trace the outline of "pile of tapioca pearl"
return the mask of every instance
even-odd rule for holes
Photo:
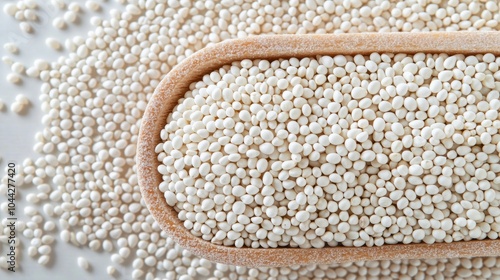
[[[41,246],[37,236],[52,235],[59,236],[56,240],[105,252],[111,255],[111,262],[108,272],[125,271],[130,266],[127,258],[131,259],[133,274],[129,277],[152,279],[156,276],[167,279],[214,275],[218,280],[225,275],[231,279],[258,276],[261,280],[274,277],[282,279],[311,278],[326,272],[363,277],[365,263],[346,265],[349,272],[337,266],[310,266],[275,269],[248,269],[241,267],[218,265],[199,259],[177,246],[159,229],[140,198],[133,158],[140,120],[146,104],[160,78],[179,62],[201,48],[227,39],[262,34],[276,34],[405,31],[452,31],[475,30],[488,31],[500,29],[497,1],[333,1],[181,1],[173,0],[161,1],[117,0],[124,5],[124,12],[113,10],[107,17],[97,14],[90,20],[95,30],[66,41],[62,44],[48,38],[45,43],[57,50],[63,47],[71,53],[55,61],[35,60],[33,64],[22,67],[16,56],[22,54],[23,44],[6,45],[6,49],[12,53],[1,58],[13,69],[8,81],[16,84],[22,79],[36,78],[42,81],[40,98],[45,116],[41,119],[44,128],[36,137],[35,149],[41,157],[23,163],[16,181],[37,186],[37,190],[24,189],[20,199],[25,200],[41,211],[34,213],[29,208],[26,214],[35,214],[23,229],[30,228],[35,236],[22,247],[43,264],[50,263],[46,256],[53,258],[54,251],[27,249],[31,246]],[[82,13],[91,13],[105,5],[105,1],[86,1],[85,5],[75,1],[50,1],[56,7],[64,11],[64,15],[53,19],[54,28],[65,28]],[[458,275],[458,269],[474,272],[477,277],[488,277],[486,272],[471,267],[468,259],[455,259],[428,264],[438,269],[426,269],[427,276],[442,270],[445,275]],[[388,270],[403,271],[411,262],[403,262],[400,270],[397,262],[377,262],[366,264],[374,267],[368,275],[392,274]],[[474,267],[492,268],[496,266],[496,259],[489,259],[489,266],[477,257]],[[55,231],[46,233],[45,224],[49,221],[55,221]],[[3,178],[0,191],[5,194],[6,182]],[[8,231],[3,227],[2,241]],[[22,235],[31,236],[29,229]],[[85,262],[78,261],[85,268]]]
[[[38,21],[38,16],[36,11],[38,7],[37,1],[33,0],[21,0],[23,1],[9,2],[4,4],[3,9],[3,13],[14,18],[20,22],[19,27],[22,31],[26,33],[30,33],[33,31],[30,23]]]
[[[419,53],[414,55],[373,53],[368,56],[324,56],[316,58],[242,61],[234,63],[204,76],[202,81],[193,84],[169,117],[161,135],[163,142],[156,147],[161,164],[158,168],[164,180],[158,188],[165,193],[166,202],[178,211],[178,216],[192,233],[214,243],[240,247],[271,247],[288,246],[305,248],[331,246],[380,246],[384,244],[424,242],[428,243],[490,238],[497,239],[499,231],[500,202],[496,199],[500,194],[500,118],[500,59],[491,54],[473,56]]]
[[[39,21],[38,11],[40,8],[40,3],[43,6],[51,5],[53,8],[64,11],[64,14],[51,19],[53,27],[60,29],[64,29],[69,25],[76,23],[79,19],[79,13],[82,12],[82,8],[78,2],[67,2],[63,0],[56,0],[46,1],[43,4],[35,0],[20,0],[18,1],[12,1],[4,4],[3,9],[4,14],[13,18],[20,22],[19,26],[22,31],[26,33],[33,33],[34,31],[31,23]],[[100,3],[93,0],[85,1],[85,5],[88,10],[94,12],[100,10]]]

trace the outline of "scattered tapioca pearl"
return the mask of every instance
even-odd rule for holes
[[[47,38],[45,41],[46,45],[55,50],[59,50],[61,49],[61,45],[59,41],[57,39],[53,38]]]
[[[15,101],[12,103],[10,108],[12,112],[19,114],[20,113],[28,106],[30,105],[30,101],[29,100],[26,96],[22,94],[17,94],[19,95],[16,95]]]
[[[17,54],[19,51],[19,50],[16,44],[14,43],[5,43],[4,46],[3,46],[6,51],[13,54]]]
[[[12,58],[8,56],[3,56],[2,58],[2,62],[6,64],[7,65],[12,65],[14,62]]]
[[[24,107],[23,104],[22,104],[18,102],[13,102],[10,107],[11,111],[17,114],[21,113]]]
[[[52,22],[53,27],[54,27],[58,29],[64,29],[66,26],[66,24],[63,18],[59,17],[55,17]]]
[[[73,23],[77,20],[77,16],[78,17],[76,12],[70,10],[70,11],[65,12],[63,17],[65,21],[65,22],[69,23]]]
[[[30,9],[26,9],[24,12],[24,18],[29,21],[35,21],[39,18],[38,17],[35,10]]]
[[[73,12],[76,13],[80,12],[81,8],[80,4],[76,2],[73,2],[68,5],[68,10]]]
[[[85,2],[85,4],[86,8],[90,10],[91,11],[95,12],[100,10],[101,8],[101,7],[99,3],[93,0],[89,0]]]
[[[38,253],[42,255],[47,255],[51,253],[51,247],[47,245],[43,245],[39,247],[38,248]]]
[[[10,83],[17,84],[21,82],[22,81],[21,76],[17,73],[11,73],[6,76],[6,80]]]
[[[50,256],[46,255],[42,255],[39,257],[37,262],[41,265],[47,265],[50,260]]]
[[[87,270],[91,267],[90,266],[87,260],[83,257],[78,257],[77,260],[78,266],[83,269],[86,270]]]
[[[24,65],[19,62],[14,62],[11,66],[11,70],[15,73],[19,74],[23,74],[25,70],[25,69]]]
[[[29,105],[30,103],[29,99],[23,94],[17,94],[15,100],[18,102],[24,105]]]
[[[3,7],[3,12],[7,15],[14,17],[17,11],[18,11],[17,7],[15,3],[5,3]]]
[[[51,0],[50,3],[55,7],[59,9],[64,9],[66,6],[66,4],[64,0]]]
[[[24,32],[27,33],[31,33],[33,30],[31,25],[27,22],[21,22],[19,25],[20,29]]]
[[[51,245],[54,241],[55,240],[53,236],[49,235],[43,235],[41,239],[42,243],[47,245]],[[45,228],[44,229],[45,231]]]
[[[29,246],[28,249],[28,256],[32,257],[33,259],[38,253],[38,252],[37,248],[33,246]]]
[[[111,276],[113,276],[115,274],[116,270],[113,266],[108,266],[106,269],[107,274]]]

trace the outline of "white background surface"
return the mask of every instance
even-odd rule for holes
[[[51,5],[49,0],[37,0],[39,21],[32,24],[33,31],[30,35],[21,31],[18,21],[0,11],[0,56],[9,56],[15,61],[22,62],[26,68],[32,66],[35,59],[42,58],[50,62],[55,61],[59,57],[67,54],[67,50],[56,51],[48,47],[45,43],[45,38],[52,37],[58,39],[63,46],[66,39],[76,36],[86,37],[88,31],[93,29],[89,22],[90,17],[97,15],[108,19],[109,9],[123,9],[121,5],[113,1],[100,1],[103,9],[97,13],[89,11],[84,6],[85,1],[74,0],[84,8],[79,14],[79,21],[75,24],[71,24],[64,30],[55,29],[52,25],[52,20],[58,16],[62,16],[63,12]],[[19,168],[24,159],[30,157],[36,160],[37,154],[33,152],[34,139],[35,133],[43,129],[41,122],[42,114],[39,101],[41,81],[25,76],[21,84],[15,85],[8,83],[5,78],[7,74],[11,73],[10,66],[0,61],[0,98],[6,106],[0,113],[0,177],[5,176],[5,168],[9,162],[15,162]],[[52,247],[51,260],[47,266],[37,264],[37,258],[33,259],[27,255],[29,240],[23,237],[21,231],[16,234],[21,240],[20,253],[17,257],[17,272],[13,273],[0,269],[0,279],[52,280],[65,279],[111,279],[106,272],[106,267],[111,264],[109,252],[93,252],[87,247],[78,248],[71,244],[62,242],[59,237],[59,232],[56,228],[52,233],[56,240]],[[24,186],[17,189],[17,215],[18,220],[28,221],[23,213],[23,207],[28,204],[23,201],[28,193],[37,192],[35,186]],[[20,115],[10,112],[10,106],[19,92],[25,95],[31,100],[31,105]],[[115,273],[117,279],[130,279],[131,266],[129,258],[121,267],[115,266],[125,274]],[[20,51],[17,55],[9,54],[2,46],[8,42],[15,42]],[[77,260],[78,256],[83,256],[90,262],[91,268],[88,272],[78,267]],[[0,256],[5,256],[7,249],[6,244],[0,244]],[[47,216],[41,211],[46,221],[53,220],[58,227],[58,220]],[[18,1],[12,0],[7,1],[3,0],[0,3],[1,9],[5,3]],[[7,201],[6,195],[1,195],[0,203]],[[0,218],[5,218],[6,214],[2,212]]]

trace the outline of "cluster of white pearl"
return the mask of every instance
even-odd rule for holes
[[[25,110],[27,106],[31,105],[29,100],[26,96],[22,94],[17,94],[15,100],[11,105],[11,111],[17,114],[19,114]],[[2,108],[1,107],[0,105],[0,111]]]
[[[500,108],[500,59],[491,54],[473,56],[419,53],[414,55],[373,53],[368,56],[324,56],[316,58],[243,61],[234,63],[204,76],[201,82],[194,83],[170,115],[160,137],[165,141],[157,146],[159,168],[164,180],[159,187],[164,193],[167,203],[179,212],[178,216],[192,233],[214,243],[240,247],[273,247],[286,246],[306,248],[342,245],[347,246],[380,246],[384,244],[424,242],[428,243],[490,238],[496,239],[500,230],[499,216],[500,160],[499,112]]]
[[[39,6],[35,0],[23,0],[21,1],[15,1],[18,3],[6,3],[3,7],[3,12],[7,15],[13,17],[20,22],[19,26],[22,31],[26,33],[32,33],[32,28],[31,23],[38,20],[38,16],[36,10]]]

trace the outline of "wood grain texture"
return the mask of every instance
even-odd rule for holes
[[[468,54],[489,53],[500,54],[500,32],[456,32],[450,33],[437,32],[433,33],[386,33],[323,35],[278,35],[256,36],[245,39],[229,40],[201,50],[186,59],[170,71],[162,80],[148,104],[142,120],[137,151],[137,171],[141,192],[149,210],[164,231],[180,245],[195,254],[215,262],[253,267],[264,266],[272,267],[314,263],[319,264],[350,262],[364,260],[444,258],[480,256],[500,256],[500,240],[491,240],[433,244],[387,245],[379,247],[328,247],[320,249],[282,248],[270,249],[237,248],[215,245],[192,235],[177,217],[177,212],[167,204],[162,193],[158,187],[162,180],[157,168],[159,164],[155,150],[156,145],[161,142],[160,131],[164,128],[168,114],[173,110],[179,98],[183,96],[192,82],[199,81],[203,75],[232,62],[244,59],[269,59],[344,54],[348,55],[390,52],[391,53],[429,53]]]

